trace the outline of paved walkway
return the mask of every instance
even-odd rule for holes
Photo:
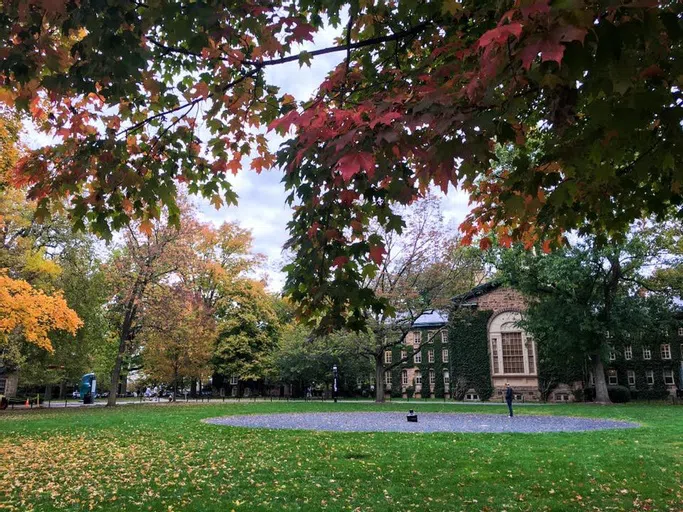
[[[512,418],[502,414],[430,413],[419,413],[417,423],[408,422],[405,413],[391,412],[342,412],[340,413],[308,413],[245,415],[211,418],[203,421],[213,424],[238,427],[327,431],[432,433],[439,432],[474,433],[533,433],[590,431],[608,429],[638,428],[638,424],[620,421],[560,416],[516,416]]]

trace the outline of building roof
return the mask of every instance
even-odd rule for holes
[[[498,280],[491,280],[493,281],[486,282],[475,287],[463,294],[456,296],[451,299],[454,304],[458,305],[463,305],[467,301],[474,298],[484,295],[502,286],[502,281]]]
[[[433,310],[424,313],[413,322],[413,327],[423,327],[442,326],[448,322],[448,311],[443,311]]]

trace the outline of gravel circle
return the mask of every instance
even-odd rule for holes
[[[531,433],[588,431],[612,429],[638,428],[638,424],[621,421],[561,416],[516,416],[512,418],[501,414],[429,413],[418,413],[418,423],[407,423],[406,413],[396,412],[347,412],[345,413],[294,413],[227,416],[202,420],[207,423],[227,426],[253,428],[330,431],[365,432],[401,432],[424,433],[446,432],[463,433]]]

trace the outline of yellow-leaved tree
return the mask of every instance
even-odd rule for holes
[[[63,330],[74,334],[83,325],[76,312],[70,309],[60,293],[49,294],[35,287],[36,282],[50,281],[61,272],[59,265],[45,257],[43,249],[34,247],[28,235],[33,227],[35,206],[25,199],[23,191],[6,185],[6,178],[19,157],[21,150],[19,143],[20,120],[12,112],[0,111],[0,347],[8,344],[10,335],[20,335],[28,342],[53,353],[53,347],[48,335],[52,330]],[[30,279],[33,284],[23,279],[18,276]]]
[[[29,342],[51,352],[54,351],[48,335],[51,330],[64,330],[74,334],[81,327],[82,322],[74,311],[68,307],[66,302],[60,293],[49,295],[34,288],[26,281],[9,278],[6,271],[0,271],[0,344],[6,342],[8,334],[19,333]]]

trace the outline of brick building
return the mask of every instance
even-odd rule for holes
[[[537,348],[533,338],[518,326],[526,306],[525,299],[518,291],[495,282],[487,282],[453,299],[455,313],[433,311],[425,314],[416,321],[403,346],[385,353],[385,363],[407,358],[406,362],[391,371],[385,372],[385,388],[394,396],[405,396],[413,393],[417,396],[455,397],[466,400],[501,399],[505,384],[509,383],[520,400],[535,401],[540,400],[538,357]],[[607,384],[627,386],[635,397],[645,397],[656,388],[674,395],[677,388],[683,390],[683,327],[679,327],[676,333],[663,332],[661,341],[640,343],[632,338],[613,342],[606,367]],[[544,391],[550,401],[572,401],[576,390],[592,384],[592,375],[588,374],[574,382],[560,384]],[[480,352],[477,364],[462,364],[474,351]],[[478,325],[467,318],[480,318]]]
[[[15,372],[7,372],[4,368],[0,367],[0,395],[3,395],[9,398],[16,396],[17,389],[18,383],[18,374]]]

